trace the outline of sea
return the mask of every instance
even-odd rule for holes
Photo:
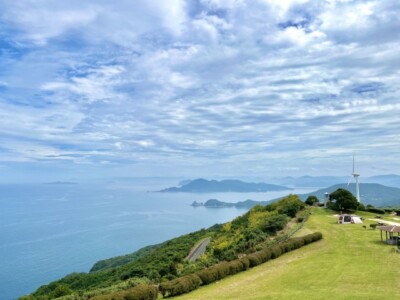
[[[224,223],[246,212],[247,209],[192,207],[192,201],[204,202],[210,198],[228,202],[243,201],[249,199],[262,201],[274,199],[292,193],[308,193],[311,189],[299,189],[291,191],[259,193],[214,193],[210,194],[174,193],[164,193],[154,192],[163,188],[176,185],[164,180],[135,179],[103,182],[32,184],[0,184],[0,300],[11,300],[33,291],[39,287],[73,272],[88,272],[96,261],[133,252],[145,246],[156,244],[175,237],[220,223]]]

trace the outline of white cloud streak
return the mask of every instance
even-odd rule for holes
[[[167,1],[120,1],[112,6],[108,1],[66,2],[41,0],[0,3],[0,21],[4,26],[0,33],[3,40],[0,79],[0,136],[4,161],[57,161],[66,159],[72,163],[111,164],[134,164],[148,173],[159,174],[158,164],[161,160],[167,165],[164,172],[168,175],[171,168],[179,175],[206,175],[211,165],[221,176],[230,172],[262,174],[271,170],[281,174],[317,172],[321,164],[326,165],[325,170],[344,166],[343,158],[355,150],[370,167],[365,167],[367,171],[391,168],[393,173],[400,172],[400,128],[399,81],[400,5],[393,1],[241,1],[237,0]],[[393,161],[377,159],[390,153]],[[342,169],[331,171],[342,175]]]

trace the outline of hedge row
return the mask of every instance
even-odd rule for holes
[[[228,262],[223,262],[191,274],[161,284],[159,289],[163,296],[164,297],[172,297],[186,293],[196,289],[201,285],[206,285],[226,277],[259,265],[271,259],[274,259],[285,253],[299,248],[310,243],[322,239],[322,234],[318,232],[301,237],[293,238],[281,244],[255,252],[239,259]]]
[[[283,254],[291,251],[318,240],[322,239],[322,234],[318,232],[301,237],[293,238],[283,243],[250,254],[239,259],[228,262],[225,261],[207,268],[185,276],[161,283],[158,288],[152,285],[140,285],[125,291],[120,291],[105,295],[97,296],[90,300],[156,300],[159,292],[165,297],[171,297],[180,295],[196,289],[202,285],[206,285],[229,276],[246,270],[278,257]]]
[[[156,300],[158,296],[158,290],[157,286],[151,285],[139,285],[135,287],[124,291],[120,291],[109,294],[96,296],[90,299],[93,300]]]
[[[376,208],[368,208],[367,211],[373,213],[381,214],[385,214],[385,210],[384,209]]]

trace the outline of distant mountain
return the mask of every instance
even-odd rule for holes
[[[389,206],[400,206],[400,189],[398,188],[385,186],[380,184],[372,183],[360,183],[360,192],[361,202],[366,205],[369,204],[382,207]],[[353,183],[349,185],[342,183],[343,184],[338,184],[325,188],[307,194],[299,195],[299,196],[303,201],[310,195],[314,195],[322,201],[324,200],[324,196],[325,192],[331,193],[340,188],[346,189],[350,191],[354,196],[356,193],[355,188],[355,184]]]
[[[274,191],[291,190],[290,188],[283,186],[271,184],[264,183],[260,182],[260,183],[245,182],[238,180],[221,180],[223,181],[200,179],[196,179],[185,184],[179,187],[173,187],[162,190],[158,192],[177,192],[200,193],[225,192],[265,192]]]
[[[299,187],[316,187],[329,186],[346,182],[347,183],[350,178],[350,174],[347,176],[316,176],[286,177],[278,177],[267,180],[272,183],[286,186]],[[361,174],[360,180],[364,183],[376,183],[388,186],[400,188],[400,175],[390,174],[388,175],[382,175],[367,177],[363,177]]]
[[[248,199],[248,200],[236,202],[237,203],[232,203],[220,201],[216,199],[208,199],[204,204],[205,207],[212,208],[223,208],[230,207],[243,208],[247,208],[249,209],[257,205],[266,205],[270,203],[270,201],[257,201]]]
[[[292,177],[288,177],[274,178],[269,181],[273,182],[273,183],[282,185],[286,186],[301,187],[315,187],[328,186],[340,183],[345,182],[349,179],[349,177],[329,176],[316,176],[318,177],[310,176]]]
[[[366,179],[361,178],[362,181],[366,183],[376,183],[392,187],[395,187],[400,188],[400,177],[399,175],[391,174],[389,175],[382,175],[369,177],[365,178]]]
[[[47,182],[43,184],[54,185],[75,185],[79,183],[73,182],[59,181],[56,181],[52,182]]]

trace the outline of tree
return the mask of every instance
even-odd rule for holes
[[[329,208],[333,209],[338,211],[343,210],[357,209],[359,203],[352,193],[345,189],[338,188],[335,192],[334,192],[329,195]]]
[[[305,202],[305,204],[309,205],[311,206],[315,204],[313,203],[319,203],[319,199],[315,196],[313,195],[309,195],[311,196],[308,196]]]

